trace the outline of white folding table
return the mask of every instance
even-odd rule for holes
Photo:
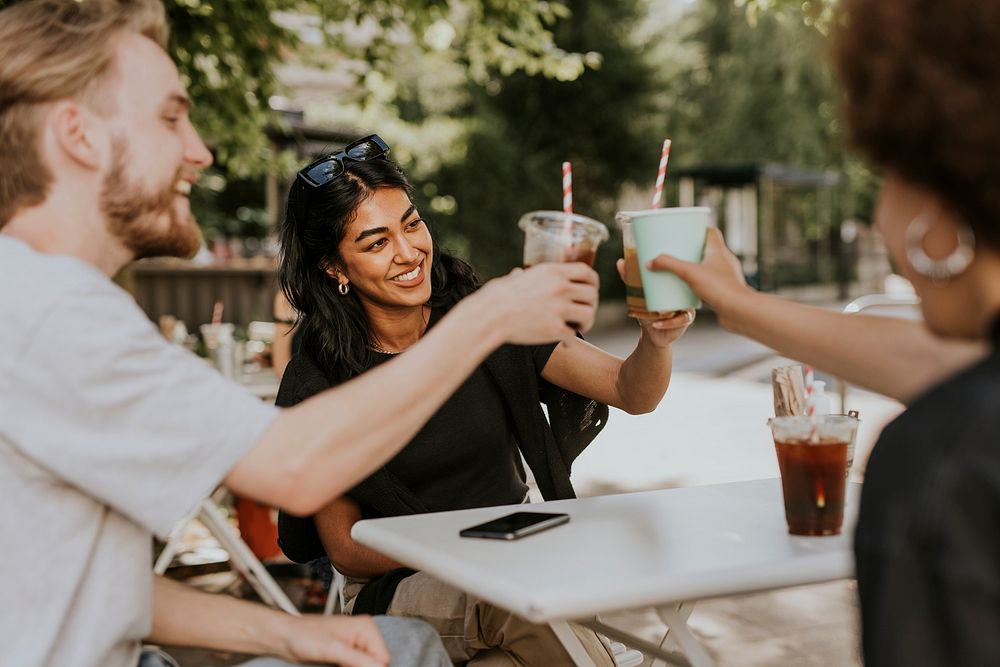
[[[849,484],[843,534],[829,537],[798,537],[787,534],[779,479],[768,479],[551,502],[522,506],[497,507],[360,521],[352,530],[353,539],[413,568],[421,569],[450,584],[536,622],[550,624],[578,665],[593,665],[566,622],[574,621],[672,664],[711,665],[713,661],[686,624],[695,601],[852,577],[854,569],[851,541],[860,495],[860,484]],[[524,509],[569,513],[570,523],[515,541],[460,538],[460,529]],[[658,645],[602,622],[599,616],[619,611],[652,608],[669,628]]]

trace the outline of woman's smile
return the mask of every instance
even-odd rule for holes
[[[417,266],[407,272],[396,275],[389,279],[395,284],[406,287],[413,287],[421,284],[424,280],[424,260],[421,260]]]
[[[412,307],[423,306],[431,296],[431,281],[428,274],[432,269],[433,242],[426,224],[404,190],[399,188],[380,188],[358,206],[354,220],[350,224],[340,242],[340,253],[343,272],[358,296],[365,303],[376,303],[388,307]]]

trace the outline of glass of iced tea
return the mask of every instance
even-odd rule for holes
[[[840,533],[844,514],[846,479],[845,472],[849,445],[854,439],[858,423],[856,419],[842,415],[825,415],[812,418],[803,416],[777,417],[769,420],[780,470],[786,518],[790,533],[797,535],[835,535]]]
[[[631,222],[626,214],[619,213],[616,219],[621,225],[622,231],[624,270],[624,281],[626,289],[626,303],[628,310],[628,316],[641,320],[658,319],[667,315],[671,312],[652,312],[647,309],[636,246],[634,230]]]
[[[598,247],[610,237],[606,225],[585,216],[557,211],[533,211],[522,216],[518,224],[525,234],[523,264],[525,268],[544,262],[583,262],[593,267]]]

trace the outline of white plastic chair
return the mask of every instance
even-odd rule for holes
[[[233,526],[229,523],[213,496],[203,500],[192,514],[183,520],[174,528],[153,567],[154,573],[158,575],[164,574],[178,551],[184,531],[192,519],[197,518],[230,556],[230,564],[239,574],[243,576],[265,603],[293,615],[300,615],[299,611],[259,560],[250,549]],[[217,490],[216,495],[223,491]]]
[[[615,661],[616,667],[637,667],[645,661],[645,656],[638,650],[628,648],[624,643],[611,641],[610,644]]]

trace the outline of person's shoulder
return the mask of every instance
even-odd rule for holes
[[[878,487],[885,480],[892,480],[893,487],[911,487],[923,495],[929,487],[946,492],[948,487],[940,476],[962,470],[1000,476],[1000,448],[995,447],[996,433],[1000,432],[1000,359],[995,354],[940,383],[915,401],[895,420],[884,429],[869,461],[866,473],[866,486]]]
[[[997,435],[1000,431],[1000,355],[995,350],[991,355],[945,382],[938,389],[921,399],[920,406],[937,416],[935,433],[940,440],[949,443],[962,467],[986,473],[1000,473],[1000,448],[996,447]]]
[[[301,351],[292,356],[282,376],[275,404],[280,407],[289,407],[303,401],[312,396],[332,387],[333,383],[328,376],[314,360],[306,353]]]
[[[916,399],[898,421],[908,430],[924,430],[930,428],[935,434],[944,427],[956,432],[964,431],[963,423],[983,425],[987,423],[1000,424],[1000,354],[994,352],[989,356],[943,381]]]
[[[98,290],[113,290],[116,286],[99,270],[83,261],[69,256],[40,253],[20,240],[0,235],[0,270],[5,277],[4,292],[8,297],[20,295],[24,301],[31,300],[36,301],[57,298],[68,293],[78,294],[82,292]]]
[[[20,240],[0,235],[0,319],[9,322],[20,322],[20,333],[28,333],[36,329],[50,313],[67,312],[66,304],[78,304],[95,312],[124,308],[130,312],[136,309],[134,299],[95,267],[73,257],[39,253]],[[18,333],[11,328],[11,335]]]

